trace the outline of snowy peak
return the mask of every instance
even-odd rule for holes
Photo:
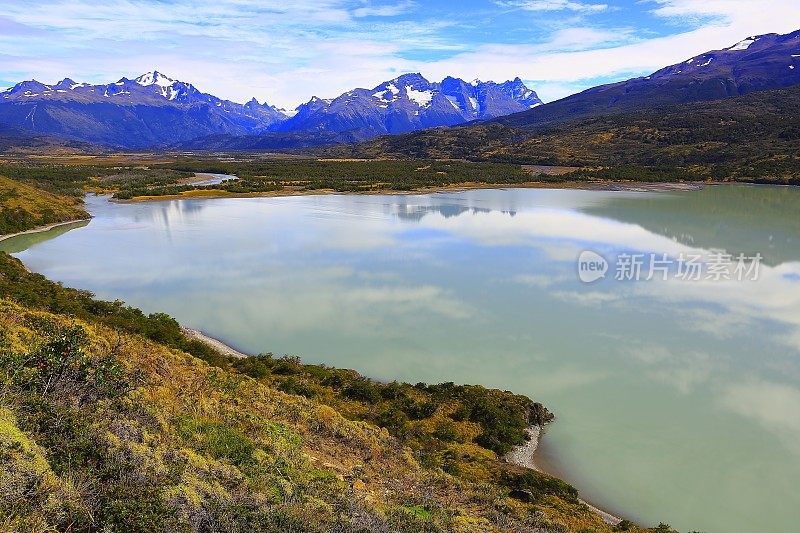
[[[8,89],[4,93],[4,99],[8,99],[12,98],[19,99],[24,99],[33,98],[48,94],[52,92],[53,88],[35,80],[30,80],[21,82]]]
[[[77,83],[73,80],[69,78],[65,78],[52,87],[57,90],[71,90],[75,87],[81,85]]]
[[[526,110],[541,103],[535,92],[527,88],[519,78],[499,84],[492,82],[480,82],[468,83],[459,78],[449,77],[440,82],[431,82],[419,73],[407,73],[380,84],[371,89],[353,89],[331,100],[322,100],[316,97],[298,107],[296,114],[274,128],[279,131],[352,132],[355,137],[362,139],[388,133],[402,133],[426,128],[455,125],[474,120],[492,118]]]
[[[174,100],[187,97],[198,91],[190,84],[178,81],[155,70],[137,77],[133,82],[144,87],[157,87],[160,95],[169,100]],[[125,77],[119,83],[128,81]]]
[[[372,91],[372,98],[376,99],[384,104],[388,104],[396,102],[400,100],[404,100],[420,108],[429,107],[436,91],[435,87],[419,73],[412,74],[404,74],[390,81],[384,83],[376,87]],[[348,95],[356,92],[351,91]]]
[[[415,89],[426,88],[430,85],[430,82],[419,73],[408,73],[400,76],[389,82],[401,87],[410,87]]]
[[[739,51],[746,50],[754,43],[758,40],[758,37],[749,37],[741,41],[732,46],[725,49],[725,50],[730,51]]]
[[[175,82],[175,80],[155,70],[141,75],[134,80],[137,84],[144,86],[156,85],[160,87],[165,88],[172,86]]]
[[[23,82],[0,94],[0,103],[24,103],[57,102],[61,105],[88,106],[97,104],[140,107],[159,113],[166,108],[177,108],[179,113],[201,111],[211,130],[243,133],[257,133],[265,130],[273,124],[288,119],[287,115],[268,105],[259,103],[255,98],[243,105],[202,92],[191,84],[176,80],[154,69],[134,79],[124,77],[113,83],[96,85],[75,82],[72,78],[66,78],[53,85],[46,85],[34,80]]]
[[[489,94],[495,92],[527,108],[542,104],[535,92],[526,87],[519,77],[513,80],[498,84],[490,81],[482,82],[476,79],[468,83],[461,79],[447,76],[441,83],[431,83],[419,73],[402,75],[373,89],[372,96],[382,102],[387,104],[406,99],[417,106],[422,108],[430,106],[439,95],[444,96],[457,110],[475,114],[479,113],[480,107],[479,102],[489,98],[497,99],[497,95]]]
[[[760,76],[765,80],[776,77],[781,78],[781,70],[796,70],[792,60],[793,54],[800,54],[800,30],[787,35],[769,34],[750,36],[726,48],[710,51],[691,58],[681,63],[667,67],[656,72],[646,79],[658,79],[679,76],[701,78],[719,75],[740,75],[742,67],[761,70]],[[778,68],[777,72],[772,70]]]

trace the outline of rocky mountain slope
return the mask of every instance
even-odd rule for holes
[[[431,83],[418,74],[405,75],[371,89],[356,89],[331,100],[313,98],[290,113],[254,99],[243,105],[202,92],[190,83],[174,80],[156,70],[133,79],[123,78],[114,83],[97,85],[76,82],[67,78],[51,86],[34,80],[22,82],[0,93],[0,130],[82,141],[108,146],[134,149],[172,145],[204,139],[199,146],[213,148],[222,143],[253,144],[253,139],[233,140],[245,136],[264,135],[278,148],[362,140],[388,133],[408,132],[431,127],[455,125],[474,120],[492,118],[528,109],[541,103],[536,94],[517,79],[500,84],[447,78],[442,83]]]
[[[7,128],[17,128],[34,134],[44,134],[106,145],[130,148],[140,148],[218,133],[243,134],[266,129],[270,125],[287,117],[273,107],[253,100],[245,104],[231,102],[200,91],[190,84],[174,80],[154,70],[135,79],[122,78],[117,82],[105,85],[93,85],[75,82],[68,78],[53,85],[47,85],[34,80],[20,83],[0,94],[0,124]]]
[[[749,37],[725,49],[706,52],[678,64],[661,69],[648,76],[596,87],[535,109],[499,119],[498,123],[510,126],[525,128],[602,114],[646,109],[661,105],[715,100],[763,90],[787,87],[800,83],[800,30],[785,35],[771,34]]]
[[[419,74],[406,74],[371,89],[354,89],[332,100],[314,99],[298,108],[295,116],[272,129],[279,131],[352,132],[355,137],[368,138],[383,134],[394,134],[441,126],[450,126],[470,121],[493,118],[529,109],[542,104],[535,92],[527,88],[519,78],[503,83],[473,81],[468,83],[460,79],[449,77],[438,83],[429,81]]]

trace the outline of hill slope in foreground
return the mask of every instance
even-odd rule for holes
[[[63,288],[25,270],[20,262],[2,253],[0,257],[0,529],[6,531],[613,531],[577,500],[577,490],[552,477],[505,463],[498,456],[522,442],[525,425],[550,419],[546,409],[522,396],[475,386],[382,384],[367,380],[354,372],[300,364],[296,359],[264,356],[245,359],[226,358],[207,346],[184,337],[176,321],[161,313],[147,316],[118,302],[97,302],[86,292]],[[626,522],[615,530],[640,530]]]
[[[53,194],[29,185],[0,175],[0,235],[8,234],[30,229],[34,227],[74,220],[88,218],[88,213],[83,209],[81,200],[77,198]]]

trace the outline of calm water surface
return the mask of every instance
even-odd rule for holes
[[[52,238],[1,243],[33,270],[106,299],[122,299],[147,311],[162,311],[246,351],[298,354],[306,361],[353,368],[380,379],[479,383],[524,393],[545,403],[558,417],[543,437],[542,458],[594,502],[647,525],[665,521],[681,529],[714,532],[795,531],[800,517],[800,203],[798,189],[746,186],[717,186],[694,192],[641,193],[557,190],[489,190],[415,196],[319,196],[284,198],[191,200],[138,204],[110,204],[103,198],[88,198],[92,222]],[[586,248],[612,259],[624,252],[677,254],[715,249],[764,255],[759,281],[614,281],[614,271],[592,285],[579,282],[575,258]]]

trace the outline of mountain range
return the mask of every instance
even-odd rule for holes
[[[453,127],[384,137],[352,145],[341,145],[318,150],[318,155],[364,158],[462,159],[590,168],[592,177],[615,179],[737,179],[753,181],[797,183],[800,170],[800,30],[787,35],[771,34],[751,37],[722,50],[708,52],[642,77],[594,88],[530,110],[500,118]]]
[[[786,35],[770,34],[748,37],[724,49],[706,52],[642,77],[596,87],[545,105],[519,78],[502,83],[463,80],[451,77],[432,83],[419,74],[405,74],[370,89],[353,89],[333,99],[313,98],[290,112],[255,100],[242,104],[221,99],[155,71],[106,85],[91,85],[66,79],[52,86],[29,80],[0,93],[0,134],[8,145],[25,136],[36,136],[30,143],[48,142],[50,138],[132,149],[167,148],[186,150],[265,150],[303,148],[335,144],[356,145],[351,153],[401,156],[484,157],[490,144],[507,159],[514,159],[514,147],[526,143],[523,160],[540,160],[548,154],[536,154],[532,137],[553,128],[609,115],[650,111],[679,114],[684,112],[676,106],[734,98],[763,91],[782,89],[800,84],[800,30]],[[758,99],[747,99],[747,106]]]
[[[442,128],[405,133],[389,130],[385,133],[399,133],[361,142],[364,138],[340,123],[337,134],[309,127],[302,133],[291,137],[270,133],[242,136],[220,135],[200,138],[179,144],[179,148],[197,150],[261,150],[295,148],[334,144],[343,145],[321,153],[358,156],[497,158],[513,161],[552,161],[552,155],[538,149],[531,138],[548,129],[608,115],[640,112],[658,109],[660,113],[683,114],[681,108],[663,109],[668,107],[737,97],[766,90],[786,88],[800,83],[800,30],[786,35],[770,34],[748,37],[724,49],[706,52],[648,75],[593,88],[544,105],[529,102],[530,109],[497,117],[477,117],[465,125],[449,124],[453,128]],[[343,95],[338,102],[319,102],[320,111],[346,106],[348,95]],[[564,143],[584,130],[564,134]],[[384,95],[388,87],[384,85],[374,91],[379,95]],[[352,98],[356,101],[364,96],[355,92]],[[404,79],[415,82],[413,76]]]
[[[394,134],[441,126],[450,126],[470,121],[494,118],[540,106],[542,102],[533,90],[528,89],[519,78],[500,84],[476,80],[470,83],[449,76],[440,83],[432,83],[419,74],[406,74],[371,89],[358,89],[350,91],[332,100],[314,98],[309,102],[298,107],[296,115],[273,128],[278,131],[307,131],[356,132],[356,136],[372,137],[376,134]]]
[[[519,78],[502,83],[476,81],[469,83],[451,76],[440,82],[430,82],[419,74],[406,74],[371,89],[355,89],[329,101],[316,97],[290,112],[253,99],[243,105],[202,92],[190,83],[175,80],[155,70],[133,79],[123,78],[114,83],[97,85],[76,82],[67,78],[51,86],[34,80],[22,82],[0,93],[0,129],[45,135],[115,147],[136,149],[172,145],[207,137],[222,136],[231,138],[275,132],[271,137],[291,144],[295,138],[317,139],[316,144],[344,139],[352,141],[369,139],[379,135],[409,132],[426,128],[457,125],[468,121],[489,119],[529,109],[542,104],[535,92],[527,88]]]

